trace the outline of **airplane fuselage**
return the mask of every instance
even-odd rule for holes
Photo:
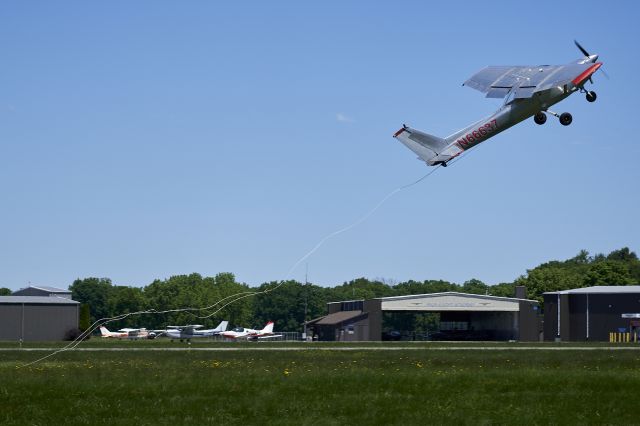
[[[569,88],[566,84],[565,87],[558,87],[542,92],[535,93],[531,98],[521,99],[514,99],[504,105],[492,115],[481,120],[445,138],[448,143],[454,143],[463,150],[467,150],[479,144],[505,130],[535,115],[540,111],[545,111],[551,106],[563,100],[579,88],[575,86]]]

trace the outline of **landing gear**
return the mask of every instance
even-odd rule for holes
[[[594,102],[597,98],[597,96],[595,92],[593,91],[589,91],[587,92],[586,93],[586,100],[589,102]]]
[[[571,124],[572,122],[572,117],[570,113],[566,112],[564,113],[562,113],[559,118],[561,124],[565,126],[567,126]]]
[[[571,125],[572,121],[572,117],[570,113],[566,112],[559,114],[556,113],[547,109],[545,112],[559,118],[560,123],[565,126]]]
[[[547,117],[545,113],[541,111],[534,115],[534,122],[539,125],[541,125],[545,123],[547,119]]]

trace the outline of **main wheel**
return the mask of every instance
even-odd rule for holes
[[[561,114],[559,118],[561,124],[565,126],[567,126],[571,124],[572,122],[572,117],[570,113],[566,112],[565,112]]]
[[[534,122],[539,125],[541,125],[545,123],[547,119],[547,117],[545,113],[541,111],[534,115]]]
[[[586,100],[589,102],[594,102],[597,98],[597,96],[595,92],[594,91],[590,91],[586,93]]]

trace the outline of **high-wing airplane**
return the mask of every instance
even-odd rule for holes
[[[180,339],[180,341],[186,340],[188,341],[193,338],[200,338],[218,335],[226,330],[228,325],[228,321],[222,321],[216,328],[201,330],[202,325],[171,326],[170,326],[162,333],[173,340],[176,339]]]
[[[276,338],[282,337],[282,335],[273,333],[274,322],[270,321],[266,325],[262,330],[258,330],[247,328],[241,327],[237,327],[230,331],[224,332],[220,334],[227,339],[233,339],[260,340]]]
[[[596,99],[596,92],[585,89],[586,82],[592,82],[592,76],[603,64],[597,61],[598,55],[591,55],[574,39],[575,44],[585,56],[579,60],[563,65],[513,66],[489,66],[476,73],[463,84],[486,94],[487,98],[504,98],[504,105],[492,115],[476,122],[443,139],[403,125],[393,136],[418,155],[418,158],[430,166],[446,166],[449,161],[471,148],[533,115],[535,123],[541,125],[545,123],[548,114],[558,117],[561,124],[567,127],[572,121],[572,115],[567,112],[560,114],[553,112],[549,108],[577,91],[586,94],[586,100],[593,103]]]
[[[115,332],[109,331],[106,327],[102,326],[100,328],[101,336],[104,338],[116,338],[121,339],[125,338],[130,339],[140,339],[149,338],[151,335],[146,328],[124,328],[119,330]]]

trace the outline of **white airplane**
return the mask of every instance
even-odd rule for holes
[[[486,94],[487,98],[504,98],[504,105],[492,115],[456,132],[443,139],[404,125],[393,136],[416,154],[429,166],[443,166],[467,150],[526,119],[533,116],[535,123],[541,125],[545,123],[549,114],[559,118],[560,124],[567,126],[572,123],[572,115],[567,112],[560,114],[553,112],[549,108],[576,92],[585,93],[587,102],[595,102],[596,92],[587,90],[585,86],[587,82],[593,83],[592,75],[602,66],[597,54],[591,55],[575,40],[576,47],[583,53],[584,57],[564,65],[508,66],[489,66],[479,71],[463,84]]]
[[[261,340],[282,337],[282,335],[273,333],[274,322],[270,320],[262,330],[257,330],[248,328],[238,327],[230,331],[221,333],[221,337],[222,336],[226,338],[235,340],[239,339],[254,340]]]
[[[200,325],[172,326],[168,326],[166,330],[161,330],[160,332],[173,340],[176,339],[180,339],[180,341],[186,340],[188,341],[193,338],[199,338],[210,337],[221,334],[222,332],[226,331],[228,325],[228,321],[223,321],[214,329],[199,330],[204,326]]]
[[[124,339],[122,338],[131,339],[137,339],[150,338],[152,334],[148,332],[146,328],[124,328],[119,330],[115,332],[109,331],[106,327],[102,326],[100,328],[101,336],[104,338],[111,338]]]

